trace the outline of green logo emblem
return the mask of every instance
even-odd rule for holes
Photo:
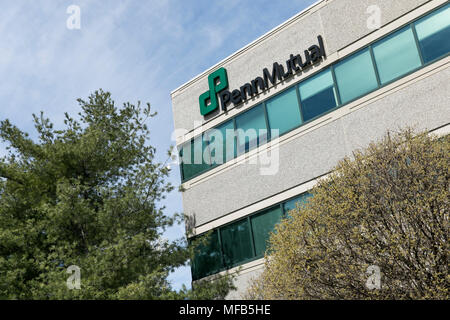
[[[228,82],[226,69],[222,67],[214,72],[208,76],[209,91],[202,93],[199,98],[200,114],[204,116],[212,112],[218,108],[219,102],[218,104],[217,94],[228,87]]]

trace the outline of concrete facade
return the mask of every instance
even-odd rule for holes
[[[293,191],[328,173],[343,158],[351,155],[353,150],[365,147],[385,134],[386,130],[394,130],[407,125],[412,125],[419,129],[435,130],[441,128],[448,130],[450,119],[450,57],[447,56],[413,73],[329,113],[282,136],[276,148],[279,155],[279,168],[275,175],[261,175],[259,164],[248,164],[243,156],[204,173],[184,183],[183,204],[184,212],[193,218],[194,232],[201,233],[238,217],[246,215],[254,209],[289,198]],[[177,136],[177,146],[206,130],[258,104],[269,97],[346,56],[446,2],[441,0],[323,0],[316,3],[250,44],[172,92],[173,110],[175,129],[185,129],[185,134]],[[206,118],[200,115],[198,97],[208,89],[208,75],[222,66],[227,69],[230,87],[235,88],[260,75],[263,68],[270,67],[276,61],[283,62],[292,52],[299,52],[317,41],[317,35],[322,35],[327,55],[326,59],[306,72],[295,75],[288,80],[280,83],[236,108],[229,107],[227,112],[220,112]],[[243,266],[243,272],[236,282],[239,290],[228,298],[240,298],[251,278],[261,272],[262,260]],[[381,28],[377,30],[367,28],[368,6],[377,5],[381,10]],[[249,156],[257,157],[260,150],[253,150]]]

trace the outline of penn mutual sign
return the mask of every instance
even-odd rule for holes
[[[230,92],[228,89],[228,80],[226,68],[220,68],[208,76],[208,80],[209,90],[199,96],[200,113],[205,116],[213,112],[218,109],[219,105],[218,96],[220,101],[221,110],[226,112],[228,104],[232,103],[236,106],[256,95],[261,92],[270,88],[270,86],[282,81],[320,61],[326,57],[322,36],[317,36],[318,44],[310,46],[307,50],[304,50],[303,56],[300,54],[295,55],[291,53],[288,60],[283,64],[274,61],[271,72],[266,68],[263,69],[262,76],[257,77],[249,82]]]

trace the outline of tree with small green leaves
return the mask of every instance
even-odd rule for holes
[[[313,195],[305,205],[299,205],[279,224],[271,235],[269,249],[265,263],[265,270],[248,291],[248,297],[255,299],[449,299],[450,278],[449,269],[449,222],[450,202],[449,175],[450,163],[450,136],[438,137],[426,132],[415,133],[409,128],[394,134],[389,133],[379,142],[370,144],[367,149],[355,151],[352,156],[341,161],[332,173],[320,181],[311,191]]]
[[[0,159],[0,299],[206,299],[223,298],[231,285],[227,277],[194,291],[186,289],[176,292],[167,279],[170,272],[187,263],[193,252],[182,237],[175,241],[164,240],[163,231],[182,220],[179,215],[168,216],[160,203],[174,187],[166,180],[170,170],[166,164],[156,161],[154,147],[149,144],[150,130],[145,121],[156,115],[150,107],[126,103],[120,108],[116,107],[110,93],[98,90],[86,100],[78,99],[81,110],[78,121],[65,113],[64,129],[56,130],[50,120],[41,115],[33,115],[38,138],[34,139],[6,120],[0,122],[0,137],[7,145],[7,155]],[[67,272],[71,265],[80,270],[79,290],[67,283],[72,274]]]

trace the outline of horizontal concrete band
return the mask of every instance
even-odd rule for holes
[[[390,84],[382,87],[352,102],[337,109],[332,112],[322,116],[315,120],[301,126],[282,136],[278,139],[262,145],[259,147],[226,162],[217,167],[207,171],[183,183],[183,188],[188,189],[213,177],[235,166],[243,163],[266,152],[271,149],[276,145],[278,146],[287,142],[301,135],[305,134],[341,117],[381,98],[396,91],[400,90],[404,87],[409,85],[444,69],[450,60],[448,57],[440,60]]]
[[[450,58],[446,58],[437,63],[429,66],[425,73],[410,75],[409,82],[393,83],[394,87],[358,106],[346,106],[331,113],[328,120],[300,134],[289,137],[278,145],[279,166],[277,174],[269,176],[260,175],[261,165],[243,162],[216,173],[207,179],[200,180],[190,185],[183,194],[183,205],[186,214],[193,217],[195,227],[200,226],[253,204],[317,178],[332,170],[339,160],[351,154],[353,150],[366,147],[369,143],[382,137],[387,130],[395,130],[405,126],[414,126],[418,130],[431,130],[441,127],[449,122],[450,116],[449,102],[450,98]]]
[[[230,87],[242,84],[260,75],[262,68],[271,66],[274,61],[281,61],[291,53],[304,48],[317,41],[316,36],[321,34],[324,39],[327,55],[327,59],[316,67],[276,86],[238,108],[232,108],[227,112],[206,120],[200,115],[198,99],[200,95],[208,89],[207,73],[201,74],[180,91],[172,94],[173,110],[176,129],[186,129],[188,133],[177,138],[177,145],[210,128],[215,126],[238,113],[253,106],[295,82],[321,69],[381,37],[386,34],[443,4],[444,0],[408,0],[386,1],[378,0],[370,1],[334,0],[324,1],[298,18],[286,25],[281,26],[267,37],[263,36],[261,40],[247,49],[239,52],[224,62],[218,64],[210,70],[222,67],[227,68]],[[377,5],[381,10],[382,28],[375,31],[367,28],[367,8],[372,5]],[[194,123],[203,125],[198,130],[194,130]]]
[[[325,179],[328,175],[327,173],[319,178],[312,180],[290,189],[263,200],[239,210],[202,225],[198,226],[192,230],[192,234],[188,235],[191,237],[204,233],[208,231],[237,220],[275,205],[286,201],[312,189],[317,184],[320,179]],[[442,136],[450,134],[450,124],[447,124],[435,129],[429,131],[430,133],[438,136]]]
[[[218,273],[199,280],[206,280],[211,279],[229,274],[234,275],[235,279],[234,283],[237,288],[237,291],[232,291],[228,294],[227,299],[244,299],[247,289],[262,272],[265,264],[265,259],[261,258]],[[275,203],[280,202],[292,197],[292,195],[301,193],[313,187],[317,180],[314,180],[292,189],[284,192],[269,199],[269,202]],[[248,210],[242,210],[230,215],[223,217],[216,221],[197,228],[198,233],[204,232],[217,226],[228,222],[237,219],[236,216],[246,216]],[[450,134],[450,123],[441,127],[431,131],[431,133],[441,136]],[[261,209],[266,204],[264,200],[257,204],[258,208],[254,206],[247,209],[252,210],[256,211]]]

